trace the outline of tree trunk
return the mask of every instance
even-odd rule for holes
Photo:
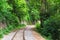
[[[40,1],[41,3],[41,8],[40,12],[41,10],[40,17],[41,24],[40,24],[42,28],[43,28],[44,16],[44,15],[46,12],[46,0],[42,0]]]

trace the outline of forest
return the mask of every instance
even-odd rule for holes
[[[12,30],[19,29],[25,26],[26,26],[26,24],[22,24],[22,22],[25,22],[29,25],[35,25],[36,27],[36,31],[44,37],[48,38],[50,40],[60,40],[60,0],[0,0],[0,38],[1,38],[6,34],[10,33]],[[39,22],[38,23],[38,21],[39,21]]]

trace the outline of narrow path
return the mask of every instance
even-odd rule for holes
[[[13,38],[12,40],[23,40],[23,31],[25,30],[19,30]]]
[[[19,30],[15,32],[10,33],[9,35],[5,35],[3,39],[1,40],[44,40],[43,37],[42,37],[35,33],[37,32],[34,31],[30,29],[34,28],[34,26],[28,25],[27,24],[26,28]]]

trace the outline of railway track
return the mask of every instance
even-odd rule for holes
[[[28,26],[25,28],[21,29],[14,32],[12,32],[8,35],[7,35],[2,39],[5,40],[35,40],[34,36],[33,36],[31,28],[33,28]]]
[[[11,40],[16,40],[18,39],[14,39],[19,32],[20,30],[22,32],[22,36],[21,36],[22,38],[22,40],[25,40],[25,29],[23,29],[16,31],[16,32],[12,38]],[[21,34],[18,34],[20,35],[21,35]],[[19,40],[21,40],[20,38]]]

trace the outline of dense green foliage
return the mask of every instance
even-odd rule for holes
[[[10,0],[0,0],[0,23],[2,23],[2,24],[6,24],[6,27],[4,27],[4,28],[0,27],[1,30],[0,30],[0,37],[3,37],[3,34],[6,34],[15,29],[17,29],[17,28],[19,29],[19,28],[23,27],[22,24],[20,23],[21,22],[21,19],[25,19],[22,17],[22,14],[24,16],[26,11],[27,11],[25,10],[26,8],[25,8],[26,6],[24,6],[26,4],[25,1],[23,3],[22,0],[20,0],[21,1],[21,4],[19,3],[19,1],[16,0],[13,0],[16,1],[16,3],[9,3],[10,2]],[[18,8],[19,6],[21,6],[21,8]],[[14,8],[16,6],[16,9]],[[20,14],[19,12],[21,12]],[[22,10],[20,11],[20,10]],[[15,4],[15,5],[14,4]],[[24,4],[24,5],[23,4]],[[16,5],[17,5],[17,6]],[[23,6],[24,6],[24,7]],[[17,11],[17,12],[16,11]],[[19,12],[18,12],[19,11]]]
[[[13,29],[14,31],[14,27],[16,29],[17,28],[18,29],[22,27],[21,21],[22,22],[26,21],[28,25],[29,24],[32,23],[30,24],[35,24],[36,23],[36,27],[37,31],[43,35],[47,36],[46,37],[50,36],[52,40],[60,40],[60,26],[59,28],[60,24],[59,26],[60,22],[60,0],[0,0],[0,25],[1,23],[6,25],[6,27],[2,28],[1,26],[0,29],[0,37],[3,37],[3,34],[6,34],[12,31]],[[41,22],[39,25],[39,22],[37,24],[36,22],[39,21]]]
[[[41,7],[40,8],[41,8],[41,13],[40,13],[40,21],[41,21],[41,23],[40,26],[37,26],[38,28],[37,29],[39,33],[41,33],[42,35],[45,35],[46,37],[49,37],[49,36],[52,38],[50,40],[60,40],[60,31],[59,31],[60,30],[60,27],[59,26],[60,26],[60,18],[59,18],[60,17],[60,5],[59,4],[60,4],[60,1],[59,0],[46,0],[44,1],[44,0],[39,1],[41,2]],[[40,27],[40,28],[39,28]]]
[[[29,0],[25,2],[27,2],[28,10],[29,8],[28,13],[29,17],[28,21],[32,22],[34,24],[38,19],[39,21],[39,12],[40,14],[39,10],[40,6],[39,0],[38,1],[34,0]]]
[[[56,15],[51,17],[44,22],[44,27],[42,32],[42,34],[46,35],[46,36],[52,36],[52,38],[53,40],[60,40],[60,15],[59,14],[56,14]],[[58,15],[58,16],[57,16]]]

